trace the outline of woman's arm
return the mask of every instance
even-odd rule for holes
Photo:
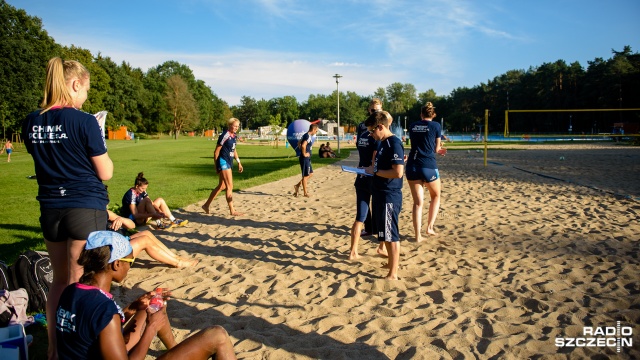
[[[241,174],[243,171],[243,167],[240,161],[239,156],[237,152],[237,148],[236,150],[234,150],[235,159],[238,164],[238,169]]]
[[[122,217],[116,214],[109,210],[107,210],[108,214],[108,220],[112,222],[112,228],[113,230],[117,230],[123,227],[127,229],[132,229],[136,227],[136,225],[131,219]]]
[[[100,351],[104,360],[116,360],[129,359],[127,352],[126,347],[122,333],[121,323],[119,314],[115,314],[112,319],[102,331],[100,332],[99,337]]]
[[[391,169],[383,170],[379,170],[374,174],[380,177],[392,179],[397,178],[402,178],[402,177],[404,173],[404,165],[400,164],[393,164]]]
[[[435,152],[443,156],[447,153],[447,151],[446,149],[442,147],[442,143],[440,137],[436,138],[436,150]]]
[[[98,156],[90,157],[97,175],[100,180],[105,181],[111,179],[113,175],[113,162],[109,157],[107,152],[103,154]]]
[[[214,152],[214,161],[217,162],[220,155],[220,150],[221,152],[222,145],[217,145]]]
[[[144,359],[146,356],[152,341],[160,329],[169,326],[169,321],[165,310],[163,309],[151,314],[147,309],[147,314],[145,327],[141,336],[137,343],[132,347],[130,348],[129,355],[129,359]]]

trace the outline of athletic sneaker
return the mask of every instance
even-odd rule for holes
[[[361,237],[371,236],[372,234],[372,233],[365,231],[367,230],[362,230],[360,236]]]
[[[164,230],[172,228],[174,226],[173,222],[169,221],[156,220],[156,228],[162,230]]]
[[[187,225],[189,221],[188,220],[184,220],[176,219],[173,221],[173,225],[180,227]]]

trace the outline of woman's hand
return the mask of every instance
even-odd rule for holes
[[[364,169],[366,173],[370,174],[374,174],[374,167],[372,166],[368,166],[370,167],[365,167]]]
[[[119,229],[122,228],[123,224],[123,219],[122,217],[118,217],[112,221],[111,226],[110,228],[115,231],[121,230]]]
[[[169,320],[166,311],[166,307],[161,308],[163,309],[153,313],[151,309],[147,308],[147,316],[146,320],[147,326],[153,328],[156,332],[164,327],[169,326]]]
[[[447,149],[445,148],[441,148],[436,152],[439,154],[443,156],[445,156],[447,152]]]
[[[243,167],[241,163],[238,163],[238,169],[239,173],[242,173],[243,171]]]

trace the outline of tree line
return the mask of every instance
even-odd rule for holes
[[[22,119],[37,107],[41,99],[47,61],[54,56],[81,61],[91,73],[91,88],[83,109],[90,113],[108,110],[107,127],[113,130],[124,124],[134,132],[147,134],[170,133],[176,136],[185,131],[222,130],[230,117],[238,117],[244,130],[267,125],[284,126],[297,119],[335,119],[338,91],[328,94],[311,94],[301,103],[292,95],[266,100],[243,96],[239,104],[231,107],[201,80],[196,79],[189,66],[175,61],[168,61],[144,71],[125,62],[117,64],[111,58],[100,53],[94,55],[88,50],[73,46],[60,46],[43,28],[41,20],[0,0],[0,97],[0,120],[4,137],[19,131]],[[381,98],[384,107],[402,126],[418,119],[421,106],[430,101],[434,103],[439,118],[444,118],[445,128],[452,132],[477,132],[484,121],[485,108],[490,111],[490,132],[502,131],[504,124],[504,111],[508,109],[601,109],[640,108],[640,55],[626,45],[621,51],[612,50],[611,59],[596,58],[585,68],[577,62],[568,64],[563,60],[531,67],[526,70],[512,70],[473,87],[458,87],[448,95],[437,95],[433,88],[420,93],[412,84],[393,83],[368,95],[360,95],[351,91],[339,92],[341,125],[351,128],[365,119],[367,105],[373,97]],[[614,122],[639,122],[640,112],[600,112],[519,114],[510,116],[510,131],[515,132],[565,132],[571,120],[575,132],[609,131]]]

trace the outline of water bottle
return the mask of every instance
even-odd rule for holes
[[[151,299],[150,299],[148,307],[150,308],[151,312],[155,313],[156,312],[162,309],[164,305],[164,300],[162,294],[162,288],[156,288],[155,293]]]

